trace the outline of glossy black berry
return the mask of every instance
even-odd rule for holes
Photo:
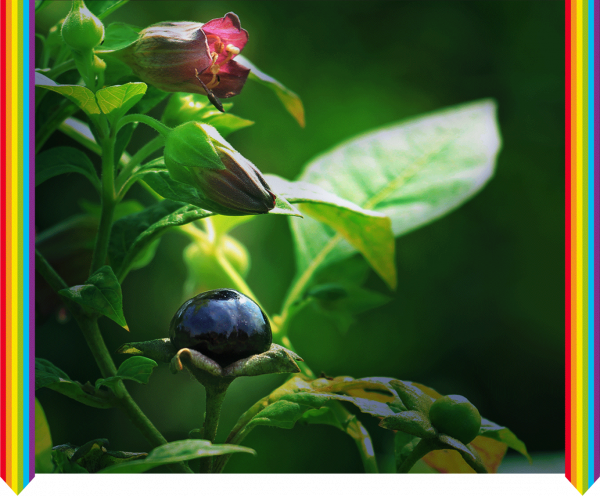
[[[222,366],[226,366],[238,360],[267,351],[272,344],[272,334],[268,319],[257,304],[246,296],[232,289],[218,289],[201,293],[184,303],[175,314],[170,324],[169,336],[172,343],[177,349],[187,348],[195,350],[214,360]]]

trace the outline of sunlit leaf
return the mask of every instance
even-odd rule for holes
[[[35,72],[35,85],[63,95],[75,104],[90,116],[99,115],[101,111],[97,103],[93,92],[86,87],[75,85],[64,85],[58,84],[42,74]]]
[[[112,125],[138,102],[142,99],[148,86],[144,83],[139,82],[137,83],[129,83],[122,85],[106,87],[101,89],[96,93],[96,97],[101,110],[109,119]]]
[[[316,185],[367,210],[373,210],[390,218],[394,235],[399,236],[435,220],[459,206],[481,189],[493,174],[496,157],[501,143],[496,122],[496,106],[491,100],[484,100],[444,110],[389,126],[352,139],[317,157],[305,167],[299,179]],[[298,254],[298,268],[301,273],[347,258],[356,251],[356,247],[339,237],[326,223],[310,219],[300,221],[290,220]]]
[[[333,229],[357,250],[361,252],[374,269],[387,283],[393,289],[396,285],[396,273],[394,257],[395,243],[390,220],[385,214],[365,209],[326,190],[317,185],[302,181],[291,182],[274,175],[266,175],[265,178],[275,193],[283,196],[292,204],[301,204],[300,208],[301,212],[326,225]],[[301,239],[303,245],[297,252],[298,269],[300,273],[308,268],[310,261],[320,256],[319,252],[328,248],[322,246],[318,237],[315,244],[310,236]],[[331,257],[327,263],[331,263],[337,260]]]

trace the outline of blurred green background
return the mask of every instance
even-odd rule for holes
[[[250,81],[234,100],[234,113],[257,123],[228,137],[229,141],[264,172],[294,179],[310,158],[361,132],[444,107],[487,97],[496,98],[503,144],[494,179],[473,199],[449,215],[396,240],[399,287],[393,294],[373,272],[366,287],[391,295],[392,303],[361,315],[345,335],[307,309],[294,323],[289,335],[297,350],[314,371],[329,375],[384,376],[421,382],[445,394],[461,394],[471,399],[483,416],[508,427],[526,443],[536,462],[530,467],[524,459],[508,465],[511,471],[563,471],[560,452],[564,450],[564,206],[564,68],[563,3],[558,1],[415,2],[132,1],[104,21],[123,21],[142,27],[164,20],[206,21],[235,11],[250,36],[243,55],[301,96],[306,110],[306,129],[301,129],[269,90]],[[100,323],[109,349],[116,350],[123,342],[167,337],[169,320],[183,301],[182,288],[186,275],[181,253],[188,240],[177,232],[165,235],[151,264],[130,274],[123,285],[124,310],[131,334],[104,318]],[[331,427],[314,425],[288,430],[257,428],[244,440],[259,456],[234,455],[226,469],[231,472],[359,472],[363,469],[352,439]],[[263,216],[232,231],[251,251],[250,285],[269,313],[277,313],[294,272],[293,244],[286,218]],[[47,389],[36,393],[46,412],[54,444],[80,444],[97,437],[109,438],[113,450],[144,451],[149,446],[121,411],[91,409]],[[156,369],[148,385],[131,384],[130,390],[144,411],[169,440],[181,439],[203,423],[204,395],[202,388],[184,373],[173,377],[164,366]],[[36,355],[52,361],[76,380],[93,382],[100,374],[74,321],[61,322],[54,316],[39,320],[36,330]],[[94,191],[81,175],[55,177],[36,189],[36,228],[39,233],[72,214],[80,198],[95,199]],[[284,376],[235,380],[225,401],[217,442],[222,442],[241,413],[282,381]],[[393,467],[393,437],[368,418],[360,417],[372,435],[383,468]],[[67,13],[71,2],[57,1],[36,17],[36,31],[43,33]],[[129,150],[137,150],[155,133],[140,125]],[[146,205],[153,203],[149,194],[136,185],[129,195]],[[73,144],[57,132],[46,145]],[[164,103],[151,114],[159,118]]]

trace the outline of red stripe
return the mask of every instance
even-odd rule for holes
[[[565,476],[571,483],[571,466],[570,462],[571,444],[571,377],[570,370],[571,348],[571,331],[570,327],[571,319],[571,220],[571,166],[570,162],[571,152],[571,108],[570,104],[571,92],[571,49],[570,45],[571,39],[571,0],[565,0],[565,7],[565,454]]]
[[[3,432],[0,436],[0,478],[6,481],[7,477],[6,471],[7,461],[6,457],[7,451],[6,384],[7,376],[5,368],[7,363],[7,356],[6,341],[7,337],[6,320],[6,226],[6,216],[7,212],[6,205],[6,137],[6,56],[7,42],[6,37],[7,21],[6,2],[1,0],[0,15],[3,26],[0,41],[0,141],[3,145],[4,153],[0,153],[0,279],[0,354],[3,364],[0,368],[0,428]]]

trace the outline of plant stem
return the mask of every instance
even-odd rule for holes
[[[164,146],[165,142],[164,136],[159,135],[145,145],[133,155],[127,164],[121,171],[116,180],[116,187],[118,198],[122,199],[129,188],[134,182],[130,182],[133,171],[139,164],[151,154]]]
[[[203,428],[204,438],[214,444],[219,421],[221,409],[226,393],[229,382],[221,386],[205,385],[206,395],[206,413]],[[213,461],[214,457],[207,457],[202,459],[200,472],[212,473],[213,465]]]
[[[101,204],[102,208],[99,229],[97,234],[90,273],[90,276],[106,263],[114,210],[117,202],[116,202],[114,186],[114,145],[115,141],[113,133],[102,140],[102,197]]]
[[[36,249],[35,252],[35,268],[42,276],[51,287],[54,291],[58,292],[59,290],[69,288],[65,282],[51,266],[43,255]]]
[[[124,126],[130,123],[135,122],[140,122],[147,125],[151,127],[165,137],[171,132],[171,128],[163,124],[159,121],[149,116],[142,114],[129,114],[120,119],[116,127],[115,131],[115,135]]]
[[[413,467],[416,462],[432,450],[433,448],[429,440],[425,439],[421,439],[403,463],[397,469],[397,473],[408,473],[411,468]]]

